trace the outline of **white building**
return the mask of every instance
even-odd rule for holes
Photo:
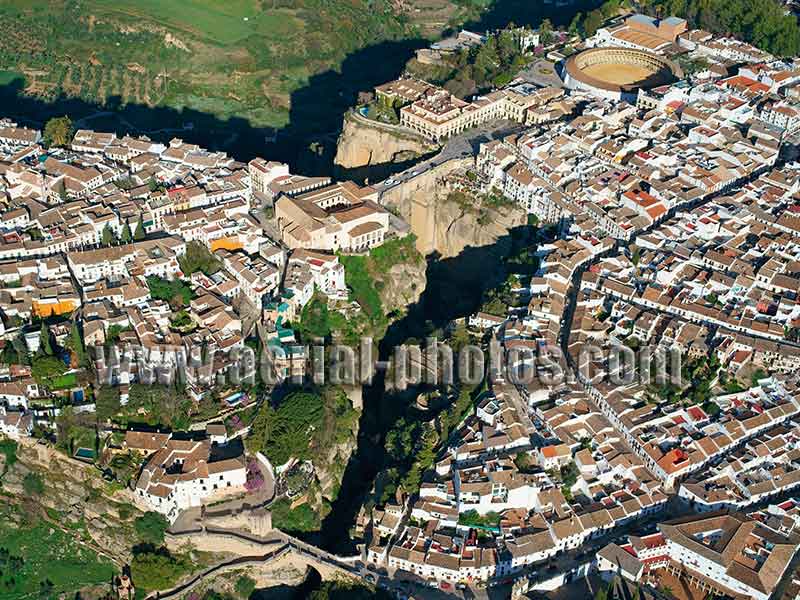
[[[203,500],[213,496],[242,490],[246,480],[246,468],[242,457],[211,461],[211,442],[208,438],[200,441],[169,438],[150,458],[144,467],[136,485],[136,496],[151,510],[164,514],[170,522],[174,521],[182,510],[201,505]]]
[[[682,573],[684,577],[703,590],[716,594],[765,600],[769,598],[783,575],[798,548],[798,544],[740,513],[716,513],[701,517],[696,517],[660,524],[659,528],[666,540],[670,564],[667,568],[676,573]]]

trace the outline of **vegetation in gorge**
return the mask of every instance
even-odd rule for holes
[[[382,338],[391,321],[400,315],[387,311],[385,297],[391,294],[392,287],[399,283],[404,286],[407,282],[395,282],[391,280],[391,270],[396,266],[421,266],[425,261],[416,249],[414,236],[410,235],[400,239],[390,240],[362,255],[340,255],[339,259],[345,268],[345,282],[349,291],[349,299],[357,304],[360,309],[356,312],[328,308],[326,298],[317,294],[304,309],[297,327],[302,339],[308,341],[318,338],[332,338],[355,347],[362,336],[371,336],[377,340]]]
[[[276,466],[282,465],[292,458],[299,460],[321,460],[333,446],[345,442],[351,435],[352,429],[358,417],[358,411],[352,408],[350,401],[340,389],[326,388],[318,392],[294,391],[275,403],[265,402],[261,407],[252,424],[251,432],[247,439],[248,449],[253,452],[260,451]]]

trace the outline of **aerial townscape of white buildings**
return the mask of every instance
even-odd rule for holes
[[[688,29],[685,20],[634,15],[601,29],[581,46],[614,57],[630,49],[662,57],[668,64],[680,57],[702,60],[702,70],[637,90],[605,88],[562,71],[563,87],[540,87],[521,80],[468,104],[425,82],[408,77],[377,87],[376,94],[399,106],[401,124],[434,140],[495,118],[509,119],[524,126],[508,137],[481,144],[472,168],[446,177],[453,190],[501,194],[558,232],[556,241],[538,248],[539,269],[522,296],[528,307],[503,314],[476,313],[468,321],[473,332],[491,336],[505,347],[509,369],[522,362],[542,375],[555,363],[576,376],[560,384],[510,382],[497,375],[409,506],[391,505],[374,517],[370,561],[440,581],[460,582],[524,576],[542,586],[563,584],[568,557],[600,551],[594,565],[603,574],[656,585],[658,572],[682,576],[705,593],[767,599],[787,570],[798,546],[794,504],[770,505],[768,512],[745,513],[791,494],[800,483],[800,348],[797,334],[800,323],[800,166],[791,159],[800,118],[800,64],[778,60],[743,42]],[[700,400],[678,398],[638,379],[615,386],[608,357],[614,348],[646,346],[677,349],[694,372],[691,386],[707,386]],[[608,545],[611,537],[659,523],[656,533]],[[547,56],[569,67],[569,58],[552,49]],[[588,346],[603,348],[602,356],[585,361]],[[571,300],[575,306],[571,322],[561,319]],[[675,505],[690,515],[671,520]],[[558,576],[546,575],[556,560]]]
[[[366,562],[449,584],[525,576],[535,582],[547,577],[548,565],[591,563],[602,574],[647,584],[666,574],[685,578],[704,592],[767,600],[800,547],[800,504],[790,498],[800,484],[800,167],[792,158],[800,131],[800,62],[779,60],[741,41],[690,29],[683,19],[632,15],[601,29],[578,49],[648,52],[670,67],[680,58],[702,59],[703,68],[644,89],[609,89],[579,75],[579,65],[554,44],[546,56],[564,67],[562,86],[541,86],[521,79],[467,102],[434,85],[408,76],[376,87],[376,97],[399,110],[399,127],[438,142],[487,122],[511,120],[516,133],[481,144],[471,166],[449,173],[442,184],[466,192],[500,194],[552,230],[554,240],[537,248],[538,271],[520,295],[524,302],[506,314],[476,313],[467,320],[472,334],[501,344],[510,370],[523,364],[539,376],[558,368],[575,376],[552,384],[540,376],[522,384],[495,372],[415,493],[371,511]],[[409,233],[409,226],[381,205],[383,188],[291,174],[287,165],[257,158],[246,164],[175,138],[165,145],[148,139],[79,129],[68,147],[43,149],[40,132],[0,120],[0,305],[3,340],[21,337],[33,353],[40,342],[39,319],[78,312],[85,345],[102,345],[112,337],[138,347],[149,363],[174,364],[186,347],[241,348],[256,322],[279,352],[274,367],[286,374],[305,374],[308,360],[291,327],[315,293],[346,304],[349,296],[338,252],[360,253]],[[247,481],[245,459],[222,452],[229,440],[224,426],[211,424],[200,437],[129,430],[123,444],[147,458],[135,489],[143,504],[175,520],[182,510]],[[13,365],[0,373],[0,432],[13,437],[29,435],[36,423],[51,427],[55,405],[25,367]],[[679,349],[692,389],[665,389],[637,378],[616,384],[608,357],[616,349],[646,346]],[[168,301],[151,297],[151,279],[186,281],[194,293],[178,325]],[[186,391],[197,401],[232,364],[220,359],[201,375],[190,371]],[[183,273],[180,257],[200,246],[222,266],[213,273]],[[124,404],[127,388],[140,377],[135,364],[113,374]],[[463,33],[453,44],[482,44],[485,38]],[[588,345],[607,351],[586,362]],[[69,325],[53,330],[58,341],[69,335]],[[427,52],[446,53],[453,48],[441,42]],[[105,245],[108,236],[130,243]]]
[[[98,363],[100,376],[119,387],[120,404],[127,404],[129,385],[145,380],[139,368],[174,367],[195,348],[219,352],[203,369],[187,369],[186,392],[192,400],[201,401],[234,364],[233,352],[245,348],[244,339],[258,326],[275,352],[273,367],[280,375],[304,374],[306,357],[289,325],[317,292],[332,302],[349,302],[343,268],[335,252],[364,252],[409,230],[374,201],[375,191],[349,182],[333,183],[329,178],[296,176],[284,164],[257,158],[246,164],[174,138],[168,146],[146,139],[78,129],[68,147],[43,150],[41,133],[0,120],[0,195],[4,202],[0,230],[2,336],[6,344],[23,339],[26,351],[37,352],[42,341],[38,320],[77,314],[86,348],[117,341],[121,347],[134,348],[139,358],[115,365]],[[227,456],[225,426],[216,424],[219,433],[183,438],[157,432],[129,431],[122,447],[148,458],[136,485],[137,496],[147,508],[164,513],[173,521],[181,511],[230,488],[241,490],[246,481],[245,456]],[[31,367],[6,365],[0,384],[0,432],[13,437],[30,435],[36,426],[52,429],[65,399],[81,412],[95,410],[80,391],[42,389],[31,376]],[[192,299],[179,311],[167,299],[151,297],[151,281],[167,284],[181,278],[192,291]],[[194,247],[217,260],[215,272],[183,272],[179,259]],[[60,346],[70,334],[70,322],[49,327]],[[233,389],[225,400],[231,407],[242,402],[242,394]]]

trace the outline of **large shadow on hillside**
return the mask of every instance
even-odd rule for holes
[[[291,106],[288,125],[278,130],[254,126],[247,119],[237,118],[223,119],[197,110],[121,103],[118,97],[111,97],[102,105],[62,96],[48,102],[23,94],[24,83],[20,78],[0,88],[0,116],[9,116],[24,124],[41,127],[50,117],[68,115],[82,126],[102,131],[115,131],[119,134],[145,134],[155,140],[167,142],[175,136],[213,150],[224,150],[238,160],[245,162],[256,156],[289,162],[294,171],[306,174],[330,173],[337,139],[342,127],[343,113],[357,102],[358,94],[399,75],[405,63],[424,42],[420,40],[383,42],[352,53],[343,62],[338,70],[329,70],[311,77],[308,83],[291,94]]]
[[[585,13],[599,7],[603,0],[578,0],[558,7],[554,2],[546,3],[541,0],[497,0],[477,19],[465,24],[461,27],[479,32],[491,31],[506,27],[511,22],[519,26],[538,27],[543,19],[547,18],[557,27],[567,27],[575,15],[580,12]]]
[[[110,97],[103,105],[62,96],[48,102],[23,94],[24,82],[19,79],[0,87],[0,116],[9,116],[25,124],[41,127],[49,117],[67,115],[84,126],[98,130],[148,135],[151,139],[167,142],[175,136],[213,150],[224,150],[238,160],[247,161],[256,156],[289,162],[294,171],[305,174],[332,174],[336,142],[342,127],[343,113],[356,103],[359,92],[372,90],[376,85],[399,76],[416,49],[427,46],[428,41],[421,38],[377,43],[346,56],[340,67],[312,76],[307,84],[291,93],[289,123],[279,130],[255,126],[245,119],[234,117],[225,119],[197,110],[122,103],[120,97]],[[557,25],[566,25],[576,12],[588,10],[600,4],[599,0],[585,0],[563,7],[526,0],[498,0],[478,21],[466,24],[467,28],[479,31],[496,29],[512,22],[536,26],[547,16]],[[94,119],[81,121],[92,115]]]
[[[114,131],[119,134],[144,134],[157,141],[167,142],[174,137],[179,137],[188,142],[199,144],[211,150],[227,149],[236,159],[245,160],[257,151],[264,152],[266,145],[264,141],[265,136],[275,133],[271,129],[254,127],[244,119],[238,118],[222,119],[200,111],[159,106],[154,107],[137,104],[122,104],[120,97],[111,97],[102,105],[75,98],[60,96],[49,102],[24,94],[24,81],[17,79],[0,88],[0,115],[10,117],[25,125],[41,127],[49,118],[67,115],[79,126],[104,131]]]

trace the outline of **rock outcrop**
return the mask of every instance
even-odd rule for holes
[[[342,132],[339,137],[334,162],[337,168],[350,179],[377,181],[402,168],[405,164],[437,150],[439,146],[434,144],[410,131],[406,132],[394,127],[370,122],[351,113],[345,116]]]
[[[417,240],[417,248],[424,256],[436,252],[442,258],[454,257],[462,253],[466,248],[491,246],[506,238],[510,229],[525,224],[527,216],[520,207],[508,205],[498,208],[462,205],[448,200],[449,191],[442,180],[446,175],[458,169],[467,169],[475,166],[472,158],[450,160],[384,192],[381,198],[381,202],[409,222]],[[498,248],[501,254],[504,248]]]
[[[379,287],[382,304],[387,315],[392,315],[392,321],[404,314],[408,307],[416,303],[419,299],[426,286],[426,262],[420,253],[412,259],[396,263],[387,272],[377,274],[378,281],[383,282]]]
[[[133,520],[142,513],[134,504],[134,496],[128,489],[108,485],[94,467],[66,457],[53,449],[37,443],[32,438],[24,438],[16,449],[16,462],[5,469],[0,480],[8,501],[15,503],[24,502],[28,496],[24,490],[24,479],[27,474],[33,472],[38,474],[44,482],[44,493],[35,497],[35,503],[46,510],[48,518],[56,525],[73,530],[83,525],[90,538],[84,539],[85,544],[121,564],[130,561],[131,540],[136,538],[133,532]]]

